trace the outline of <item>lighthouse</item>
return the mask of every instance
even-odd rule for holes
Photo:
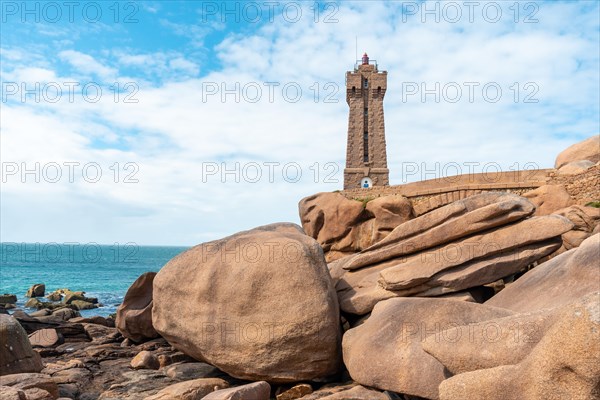
[[[387,164],[383,102],[387,87],[387,72],[378,70],[377,62],[373,60],[365,53],[361,60],[357,61],[353,71],[346,72],[346,86],[347,94],[346,98],[349,108],[346,166],[344,170],[344,189],[368,188],[389,185],[389,172]]]

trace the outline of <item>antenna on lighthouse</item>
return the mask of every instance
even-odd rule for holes
[[[355,60],[359,59],[358,58],[358,38],[356,35],[355,40]]]

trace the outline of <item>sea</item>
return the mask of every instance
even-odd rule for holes
[[[106,245],[91,243],[16,243],[2,242],[0,246],[0,294],[16,294],[18,299],[17,307],[29,312],[34,310],[23,307],[28,298],[24,295],[33,284],[43,283],[46,287],[46,295],[58,289],[66,288],[75,291],[84,291],[87,297],[96,297],[102,306],[95,309],[79,311],[84,316],[100,315],[104,317],[116,312],[131,284],[142,274],[149,271],[158,271],[172,258],[187,249],[186,247],[140,246],[134,243]]]

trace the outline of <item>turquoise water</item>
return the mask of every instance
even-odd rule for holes
[[[23,307],[26,300],[25,293],[33,284],[42,283],[46,284],[46,294],[61,288],[67,288],[76,291],[85,291],[87,297],[97,297],[104,306],[96,309],[80,311],[83,316],[98,315],[106,316],[115,312],[130,285],[143,273],[149,271],[157,271],[174,256],[187,249],[186,247],[139,246],[135,244],[98,245],[93,243],[83,244],[69,244],[9,243],[0,243],[0,294],[5,293],[16,294],[18,298],[18,306]]]

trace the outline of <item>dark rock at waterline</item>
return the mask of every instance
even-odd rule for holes
[[[25,296],[30,298],[37,297],[43,297],[45,294],[45,284],[41,283],[39,284],[35,284],[32,286],[30,288],[27,292]]]
[[[2,294],[4,295],[0,295],[0,304],[16,304],[17,300],[17,296],[13,294]]]
[[[80,301],[89,303],[96,304],[98,303],[98,299],[93,297],[87,297],[85,296],[85,292],[81,291],[77,291],[79,292],[71,292],[67,293],[62,301],[65,304],[72,304],[75,302]]]

